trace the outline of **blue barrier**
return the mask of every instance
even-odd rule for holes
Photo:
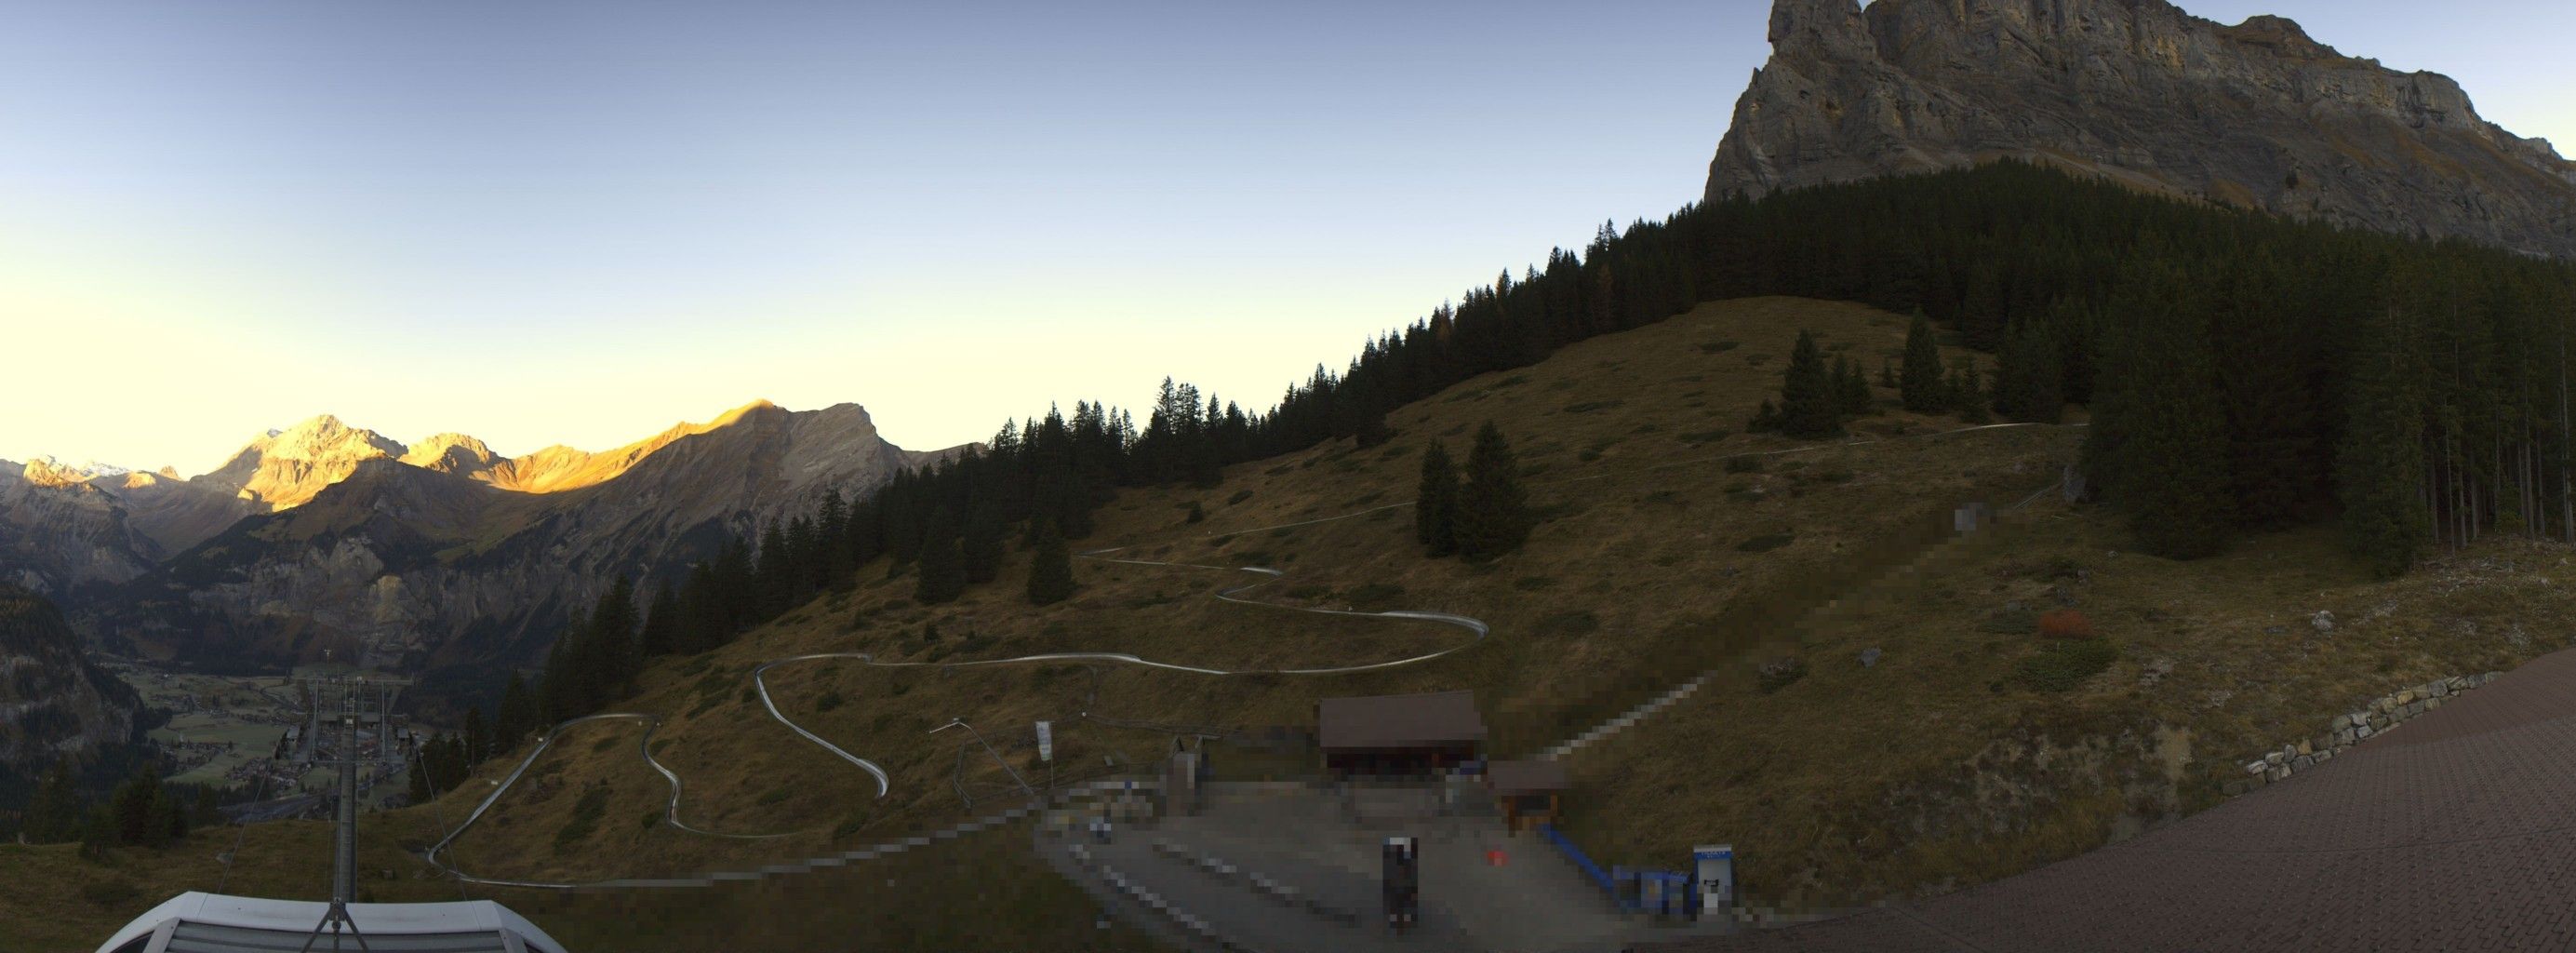
[[[1565,854],[1580,870],[1590,877],[1616,901],[1622,902],[1615,880],[1605,872],[1566,837],[1551,825],[1540,824],[1536,827],[1543,837]]]
[[[1700,903],[1695,877],[1687,873],[1617,867],[1605,872],[1568,838],[1551,825],[1539,824],[1536,829],[1606,893],[1621,910],[1631,912],[1650,912],[1662,915],[1697,915]],[[1647,883],[1656,883],[1654,903],[1650,905],[1645,898]],[[1622,887],[1634,883],[1637,888],[1634,897]]]
[[[1639,885],[1640,899],[1628,909],[1646,911],[1661,915],[1694,915],[1698,912],[1699,898],[1694,877],[1686,873],[1646,870],[1632,872]],[[1651,891],[1658,900],[1650,909],[1645,901],[1646,885],[1651,882],[1659,885],[1659,889]]]

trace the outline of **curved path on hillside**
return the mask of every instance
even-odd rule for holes
[[[769,716],[803,738],[873,777],[879,798],[889,793],[891,777],[881,765],[835,744],[787,717],[776,705],[765,676],[781,666],[828,660],[851,660],[876,668],[973,668],[1012,665],[1109,663],[1212,676],[1271,675],[1336,675],[1391,669],[1434,660],[1477,645],[1490,635],[1490,626],[1478,619],[1455,614],[1413,610],[1370,612],[1292,606],[1244,598],[1242,594],[1284,578],[1282,571],[1263,567],[1235,567],[1104,558],[1122,547],[1083,553],[1083,558],[1122,564],[1246,572],[1262,577],[1255,581],[1219,589],[1212,597],[1232,603],[1314,614],[1442,623],[1469,630],[1472,638],[1447,648],[1396,660],[1323,667],[1231,670],[1160,661],[1118,652],[1061,652],[957,662],[884,662],[867,653],[812,653],[770,660],[752,669],[756,693]],[[569,727],[592,722],[630,720],[645,723],[638,750],[649,767],[664,777],[670,786],[664,817],[672,826],[695,834],[736,839],[773,839],[803,833],[739,834],[705,830],[683,823],[678,810],[683,786],[679,776],[655,758],[650,745],[661,718],[650,714],[625,712],[578,717],[554,726],[459,824],[425,852],[425,861],[466,882],[484,885],[547,889],[620,888],[703,885],[705,878],[674,880],[623,879],[577,883],[482,878],[466,873],[441,856],[453,854],[452,845],[506,795]]]
[[[1472,639],[1429,653],[1387,661],[1299,668],[1230,670],[1155,660],[1120,652],[1064,652],[958,662],[881,662],[868,653],[812,653],[770,660],[752,670],[756,693],[770,718],[873,778],[880,798],[890,791],[891,777],[881,765],[836,744],[792,720],[777,708],[765,679],[769,671],[782,666],[826,660],[850,660],[878,668],[965,668],[1009,665],[1110,663],[1212,676],[1275,675],[1335,675],[1384,670],[1429,662],[1482,643],[1491,633],[1489,624],[1468,616],[1419,610],[1361,611],[1295,606],[1246,598],[1242,595],[1285,577],[1281,571],[1265,567],[1216,565],[1110,558],[1131,547],[1115,547],[1081,553],[1083,559],[1120,564],[1252,573],[1263,578],[1214,591],[1213,598],[1236,604],[1331,616],[1437,622],[1469,630]],[[440,858],[515,785],[565,728],[591,721],[634,720],[646,723],[639,749],[644,760],[671,785],[664,817],[675,828],[703,835],[736,839],[773,839],[805,832],[739,834],[704,830],[685,824],[678,813],[683,784],[677,774],[656,760],[649,746],[660,717],[642,713],[611,713],[576,718],[555,726],[465,819],[425,852],[425,861],[467,882],[488,885],[557,889],[675,885],[697,885],[698,881],[611,880],[577,884],[487,879],[469,875]],[[1636,469],[1644,471],[1703,466],[1739,458],[1776,456],[1996,430],[2059,425],[2007,423],[1914,434],[1717,455],[1656,464]],[[1297,522],[1201,534],[1200,538],[1320,525],[1414,505],[1407,501]],[[1545,485],[1595,481],[1637,470],[1535,481]]]
[[[2576,649],[2544,656],[2316,765],[2164,828],[2032,872],[1932,899],[1907,902],[1823,922],[1674,945],[1672,949],[1760,953],[2017,953],[2023,951],[2408,950],[2576,950],[2576,763]]]

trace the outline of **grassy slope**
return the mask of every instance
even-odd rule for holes
[[[2127,534],[2109,514],[2052,503],[1963,540],[1809,618],[1796,632],[1813,674],[1767,696],[1738,672],[1663,714],[1651,726],[1578,755],[1575,832],[1609,859],[1670,863],[1696,842],[1733,841],[1744,881],[1762,902],[1825,907],[1981,882],[2066,857],[2216,802],[2246,761],[2328,728],[2332,717],[2388,692],[2439,677],[2502,669],[2571,643],[2566,626],[2576,596],[2548,579],[2573,572],[2564,546],[2504,539],[2435,561],[2396,583],[2372,583],[2322,528],[2253,537],[2214,559],[2182,564],[2126,552]],[[2011,672],[2041,641],[2027,630],[1988,625],[2008,603],[2055,607],[2061,590],[2123,654],[2111,668],[2063,695],[2023,688]],[[2332,633],[2318,633],[2309,618],[2322,608],[2339,621]],[[1873,669],[1857,659],[1870,646],[1885,652]]]
[[[1728,472],[1720,457],[1799,446],[1732,432],[1775,384],[1791,338],[1807,326],[1872,369],[1901,345],[1902,320],[1855,306],[1783,298],[1711,304],[1658,325],[1573,346],[1539,366],[1469,381],[1391,416],[1396,441],[1362,452],[1343,442],[1234,470],[1220,489],[1129,491],[1103,513],[1097,545],[1130,557],[1287,570],[1263,595],[1292,603],[1460,611],[1495,624],[1490,643],[1418,668],[1361,676],[1216,678],[1102,665],[892,671],[828,661],[773,672],[779,704],[809,726],[896,773],[893,795],[767,719],[745,695],[751,666],[794,653],[867,650],[888,659],[972,659],[1091,648],[1228,668],[1399,658],[1464,638],[1445,625],[1320,618],[1213,602],[1207,592],[1252,578],[1237,572],[1079,563],[1084,592],[1067,604],[1034,610],[1019,600],[1023,556],[957,605],[923,609],[881,564],[863,569],[855,590],[821,599],[715,653],[653,665],[627,709],[665,717],[656,749],[686,780],[689,823],[732,832],[798,832],[770,842],[709,839],[646,823],[665,787],[634,758],[635,724],[580,727],[458,847],[458,860],[484,875],[604,878],[735,868],[913,833],[968,814],[951,785],[961,738],[923,732],[962,715],[1034,774],[1026,723],[1054,718],[1064,771],[1149,759],[1169,735],[1077,721],[1081,712],[1193,725],[1306,725],[1318,696],[1474,687],[1504,755],[1536,751],[1703,669],[1719,673],[1707,692],[1575,758],[1574,830],[1605,861],[1677,863],[1691,842],[1737,842],[1748,884],[1763,897],[1820,905],[1996,876],[2091,846],[2140,822],[2210,804],[2224,770],[2370,696],[2436,675],[2498,667],[2564,641],[2533,623],[2559,599],[2533,577],[2480,568],[2480,560],[2559,561],[2558,549],[2503,544],[2385,586],[2364,583],[2318,530],[2263,537],[2211,562],[2176,564],[2128,554],[2107,516],[2047,501],[1994,529],[1952,540],[1946,516],[1958,502],[2014,502],[2050,485],[2077,441],[2070,429],[2001,430],[1812,449],[1768,459],[1762,472]],[[1544,521],[1525,550],[1485,567],[1419,558],[1403,508],[1288,529],[1265,529],[1408,501],[1423,440],[1452,442],[1490,418],[1512,435]],[[2064,695],[2029,691],[2007,677],[2034,639],[1984,626],[2009,599],[2045,607],[2060,585],[2125,652],[2114,668]],[[503,892],[569,938],[664,932],[617,903],[717,930],[778,920],[793,883],[713,901],[560,900]],[[418,847],[490,789],[481,779],[435,806],[388,814],[373,830]],[[1035,878],[1028,888],[1073,911],[1083,900],[996,839],[980,861]],[[1807,658],[1813,674],[1771,695],[1753,690],[1754,663],[1785,653]],[[556,847],[587,785],[610,791],[600,822]],[[1862,425],[1873,434],[1956,427],[1891,411]],[[978,753],[965,780],[989,793],[1007,780]],[[942,924],[955,908],[902,907],[897,923]],[[2348,622],[2322,639],[2303,620],[2319,607]],[[1874,670],[1853,661],[1864,646],[1888,653]]]
[[[1526,753],[1553,743],[1703,668],[1745,664],[1809,607],[1941,540],[1949,509],[1966,499],[2013,500],[2049,484],[2073,448],[2067,430],[1999,430],[1773,456],[1761,473],[1728,473],[1720,457],[1800,445],[1732,433],[1775,382],[1796,329],[1808,326],[1873,369],[1902,345],[1901,319],[1856,306],[1781,298],[1709,305],[1659,325],[1575,346],[1539,366],[1476,379],[1393,415],[1394,443],[1357,452],[1346,441],[1240,469],[1216,490],[1131,491],[1106,510],[1094,546],[1124,546],[1118,556],[1217,565],[1272,565],[1290,574],[1259,593],[1288,603],[1458,611],[1495,624],[1492,642],[1418,668],[1358,676],[1221,678],[1111,666],[1050,665],[964,670],[883,670],[848,662],[813,663],[772,673],[781,707],[837,743],[884,763],[896,776],[893,794],[879,801],[869,779],[772,723],[746,696],[749,669],[767,659],[813,651],[869,651],[888,659],[987,658],[1086,648],[1224,668],[1330,664],[1406,657],[1467,638],[1459,629],[1423,623],[1325,618],[1214,602],[1207,592],[1254,578],[1235,571],[1080,563],[1084,592],[1068,604],[1033,610],[1020,600],[1019,556],[999,581],[948,607],[912,605],[909,582],[869,566],[855,591],[819,600],[715,653],[654,666],[628,709],[665,715],[656,750],[688,782],[683,814],[695,826],[736,833],[802,832],[769,842],[722,841],[640,826],[664,787],[633,758],[634,726],[587,725],[546,757],[554,780],[506,799],[459,844],[462,859],[488,875],[593,878],[681,873],[811,854],[935,826],[967,814],[952,781],[962,737],[924,732],[961,715],[1001,742],[1024,773],[1041,774],[1025,742],[1032,719],[1057,720],[1060,770],[1093,772],[1151,758],[1168,735],[1077,721],[1081,712],[1171,724],[1309,725],[1314,700],[1329,695],[1471,687],[1479,691],[1501,753]],[[1485,567],[1419,558],[1404,508],[1289,529],[1264,529],[1409,501],[1423,441],[1441,437],[1462,453],[1466,432],[1490,418],[1513,436],[1544,522],[1526,550]],[[584,785],[603,779],[613,791],[610,823],[560,853],[551,849]],[[980,751],[966,761],[976,790],[999,790],[1008,780]],[[1869,427],[1925,433],[1957,424],[1890,414]],[[1184,522],[1191,501],[1206,508],[1204,524]]]

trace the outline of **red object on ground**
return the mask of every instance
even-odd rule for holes
[[[1504,851],[1497,849],[1487,851],[1487,858],[1489,865],[1499,867],[1507,865],[1507,857]]]
[[[2060,609],[2043,614],[2038,621],[2039,630],[2042,637],[2072,639],[2091,638],[2094,633],[2089,621],[2082,613],[2072,609]]]

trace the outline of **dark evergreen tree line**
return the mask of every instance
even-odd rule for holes
[[[2420,544],[2457,544],[2500,529],[2576,539],[2563,349],[2571,320],[2570,268],[2458,243],[2433,244],[2158,197],[2015,162],[1974,169],[1690,205],[1660,221],[1605,226],[1581,253],[1558,249],[1517,277],[1508,270],[1410,325],[1368,341],[1340,372],[1321,367],[1260,414],[1168,381],[1139,432],[1126,413],[1096,403],[1005,426],[988,446],[899,477],[862,501],[839,500],[726,547],[645,612],[638,656],[706,650],[828,587],[851,584],[850,570],[885,555],[891,573],[921,572],[916,597],[940,602],[996,570],[990,527],[1019,527],[1021,551],[1035,550],[1050,526],[1066,541],[1089,536],[1092,510],[1122,486],[1217,483],[1227,466],[1339,439],[1386,440],[1386,413],[1479,374],[1529,365],[1570,343],[1655,322],[1706,300],[1780,294],[1853,301],[1926,317],[1892,376],[1909,410],[2049,421],[2069,402],[2091,407],[2086,483],[2136,522],[2149,549],[2178,556],[2213,551],[2233,532],[2341,517],[2358,549],[2401,568]],[[1798,432],[1830,432],[1857,407],[1861,368],[1800,370]],[[1972,364],[1942,368],[1928,325],[1936,322],[1997,361],[1991,387]],[[620,661],[584,679],[623,685],[623,650],[604,644],[558,651]],[[595,706],[602,690],[589,684],[560,696]]]
[[[131,846],[159,849],[186,839],[191,830],[220,823],[219,804],[238,797],[210,786],[171,784],[162,782],[157,764],[149,762],[99,798],[90,798],[81,786],[81,772],[69,756],[58,758],[43,774],[19,821],[17,835],[34,844],[81,842],[86,855],[111,846]]]

